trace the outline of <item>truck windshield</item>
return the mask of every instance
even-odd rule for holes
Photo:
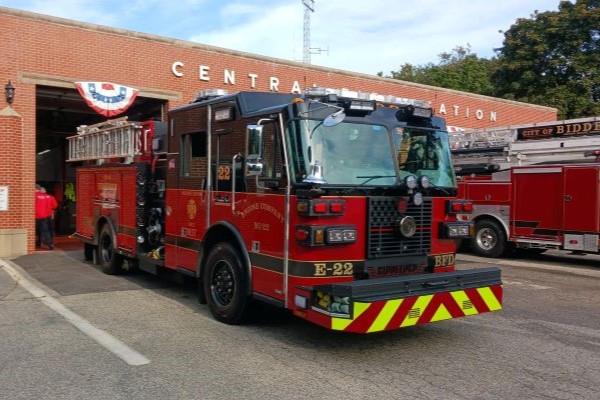
[[[396,185],[397,175],[394,164],[394,154],[391,150],[390,136],[387,129],[383,126],[342,122],[333,126],[324,126],[323,121],[313,120],[296,120],[291,123],[288,129],[292,163],[292,172],[297,182],[301,182],[307,175],[311,165],[317,164],[321,166],[323,177],[329,185],[360,185],[369,180],[369,185],[382,186]]]
[[[350,186],[366,184],[370,186],[395,186],[405,177],[411,174],[417,176],[427,175],[433,185],[441,187],[455,187],[455,182],[446,132],[395,127],[391,136],[386,126],[346,122],[342,122],[332,126],[325,126],[322,120],[295,120],[290,122],[287,131],[290,150],[291,171],[297,183],[302,182],[308,175],[312,165],[318,164],[321,168],[322,176],[327,185],[339,185]]]
[[[410,128],[403,128],[399,127],[395,129],[393,137],[396,151],[399,170],[402,178],[411,174],[418,177],[425,175],[429,177],[430,181],[434,186],[441,187],[455,187],[456,183],[447,133],[442,131],[435,131]]]

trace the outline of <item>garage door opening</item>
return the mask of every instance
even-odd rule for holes
[[[54,220],[54,230],[56,234],[56,247],[65,250],[73,243],[80,247],[80,243],[67,240],[68,236],[75,231],[75,169],[77,165],[65,162],[68,154],[68,143],[66,138],[76,135],[78,126],[95,124],[108,120],[88,106],[77,90],[37,85],[36,90],[36,182],[46,188],[47,192],[55,196],[59,205]],[[128,110],[116,118],[126,117],[131,121],[163,120],[167,109],[167,101],[138,96]]]

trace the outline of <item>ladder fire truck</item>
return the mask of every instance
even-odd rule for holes
[[[328,329],[359,333],[382,331],[498,310],[503,306],[500,270],[495,267],[455,271],[455,240],[470,236],[473,223],[457,221],[456,214],[470,210],[470,203],[456,199],[456,182],[444,119],[435,116],[427,103],[393,97],[314,87],[302,95],[252,92],[226,94],[219,90],[203,91],[195,102],[170,110],[167,123],[154,121],[138,123],[122,119],[80,128],[78,134],[69,138],[69,162],[78,163],[76,175],[77,207],[76,236],[84,242],[85,258],[94,260],[106,274],[122,273],[134,267],[155,274],[166,269],[197,279],[200,297],[217,320],[234,325],[243,321],[251,303],[258,300],[289,310],[297,316]]]
[[[476,254],[489,257],[499,257],[512,248],[532,253],[539,253],[548,249],[567,250],[578,253],[599,253],[600,218],[600,117],[588,118],[495,128],[454,134],[450,139],[458,179],[459,197],[473,201],[473,211],[469,214],[459,215],[459,220],[475,222],[475,233],[470,241],[471,249]]]

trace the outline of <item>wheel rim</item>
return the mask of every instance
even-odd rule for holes
[[[101,259],[103,262],[107,262],[111,260],[112,254],[112,240],[110,236],[109,235],[105,235],[101,237],[100,249],[100,253]]]
[[[218,261],[216,264],[211,276],[211,291],[212,297],[217,304],[221,306],[228,306],[233,300],[235,292],[235,285],[233,269],[229,263],[225,261]]]
[[[482,228],[477,234],[476,239],[478,247],[484,250],[489,251],[493,249],[498,243],[498,238],[495,231],[489,228]]]

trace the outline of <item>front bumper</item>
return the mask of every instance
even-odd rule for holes
[[[362,280],[348,282],[297,288],[299,296],[307,296],[306,310],[297,309],[295,313],[314,323],[333,330],[358,333],[369,333],[387,330],[393,330],[404,327],[496,311],[502,308],[502,286],[500,269],[496,267],[439,273],[431,273],[382,279]]]

